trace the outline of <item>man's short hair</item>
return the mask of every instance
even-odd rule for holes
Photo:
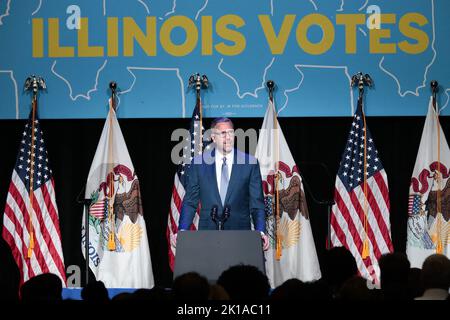
[[[211,129],[213,129],[215,128],[217,124],[222,123],[230,123],[233,129],[234,127],[234,125],[230,118],[223,117],[219,117],[214,119],[211,124]]]
[[[448,290],[450,286],[450,261],[445,255],[439,254],[433,254],[426,258],[422,266],[422,278],[423,284],[425,289],[438,288]]]

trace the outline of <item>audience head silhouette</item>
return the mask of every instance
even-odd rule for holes
[[[174,300],[194,301],[204,301],[208,300],[209,294],[209,284],[207,279],[199,274],[195,272],[190,272],[179,276],[174,280],[173,287]]]
[[[373,290],[369,289],[368,280],[363,278],[359,276],[354,276],[345,281],[341,288],[339,292],[338,299],[344,301],[369,301],[374,299],[374,296],[372,294]]]
[[[103,282],[101,281],[90,281],[82,290],[81,295],[82,299],[88,302],[99,303],[103,303],[109,301],[108,291],[107,290]]]
[[[434,254],[426,258],[423,264],[422,269],[422,278],[424,289],[441,289],[448,290],[450,285],[450,261],[445,255],[439,254]]]
[[[218,279],[217,283],[223,287],[229,295],[231,300],[267,299],[270,291],[270,285],[267,276],[256,267],[249,265],[236,265],[238,266],[233,266],[223,272]]]
[[[325,252],[325,263],[323,266],[323,278],[328,284],[333,294],[337,293],[345,281],[358,274],[358,270],[356,262],[351,252],[344,247],[335,247]]]
[[[406,255],[407,254],[395,252],[382,255],[379,260],[381,289],[385,300],[403,300],[411,298],[408,291],[409,284],[410,263]]]
[[[297,279],[289,279],[273,290],[270,296],[270,299],[275,301],[280,300],[301,300],[305,298],[305,284],[301,280]]]
[[[410,297],[410,298],[414,298],[418,297],[422,295],[424,291],[422,277],[422,270],[418,268],[410,268],[408,278],[408,290]]]
[[[23,284],[20,290],[20,294],[22,302],[54,302],[62,300],[62,282],[60,278],[56,275],[51,273],[45,273],[36,276],[30,279]]]

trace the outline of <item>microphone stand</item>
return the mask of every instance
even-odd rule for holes
[[[224,223],[226,222],[230,215],[230,208],[227,206],[225,207],[222,215],[220,216],[217,215],[217,210],[218,210],[217,206],[214,206],[211,210],[211,218],[216,225],[216,230],[222,231],[223,229],[224,231]]]
[[[224,230],[224,223],[226,222],[230,215],[230,208],[227,206],[225,206],[222,216],[220,217],[218,227],[220,228],[217,230]]]
[[[302,173],[303,170],[299,170],[299,174],[302,180],[302,182],[305,187],[305,189],[311,197],[311,198],[315,204],[323,206],[325,205],[327,208],[327,247],[325,248],[330,249],[331,247],[331,208],[335,203],[333,198],[317,199],[314,195],[310,186],[307,181],[304,177]],[[316,163],[317,162],[302,162],[302,164],[309,165],[321,166],[324,170],[329,178],[330,183],[331,181],[331,176],[327,167],[324,163],[320,162]]]
[[[215,205],[214,205],[211,210],[211,211],[210,215],[212,220],[216,225],[216,229],[219,230],[219,228],[217,218],[217,213],[218,207]]]
[[[225,206],[223,214],[222,219],[223,220],[222,225],[227,221],[230,215],[230,211],[231,211],[230,207],[226,206]],[[222,227],[223,229],[223,226]]]

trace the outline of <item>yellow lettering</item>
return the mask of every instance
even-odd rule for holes
[[[239,54],[245,49],[246,45],[246,39],[240,32],[227,28],[228,25],[232,25],[239,29],[240,28],[245,25],[245,21],[240,17],[236,15],[225,15],[218,19],[216,26],[216,33],[221,37],[234,43],[233,45],[228,45],[223,42],[221,42],[215,45],[215,49],[221,54],[230,56]]]
[[[388,29],[370,29],[370,53],[378,53],[391,54],[396,53],[396,43],[381,43],[379,39],[387,38],[391,38],[391,31]],[[396,21],[396,14],[381,14],[381,25],[386,24],[394,24]]]
[[[88,35],[89,31],[88,24],[88,18],[81,18],[81,26],[79,30],[78,31],[78,56],[81,57],[99,57],[103,56],[103,47],[99,46],[89,46],[89,39]]]
[[[68,46],[64,47],[59,44],[59,18],[49,18],[48,21],[48,38],[49,36],[48,43],[49,57],[74,57],[74,48]]]
[[[196,26],[192,20],[184,16],[173,16],[164,22],[161,28],[160,33],[160,41],[163,48],[170,54],[174,56],[184,56],[192,52],[197,44],[198,38],[198,31]],[[186,35],[186,39],[182,44],[178,45],[174,44],[171,39],[171,33],[173,29],[178,27],[184,29]]]
[[[69,39],[62,38],[71,32],[60,28],[59,18],[32,18],[32,58],[41,58],[47,55],[51,58],[72,57],[101,57],[105,55],[116,58],[120,54],[126,57],[134,56],[136,43],[146,56],[157,56],[158,42],[167,54],[178,57],[189,55],[201,44],[201,48],[194,53],[204,56],[211,56],[215,53],[228,56],[240,55],[246,49],[245,21],[242,17],[232,14],[227,14],[216,19],[211,16],[202,16],[199,23],[186,16],[172,16],[157,25],[157,17],[149,16],[137,23],[132,17],[107,17],[105,39],[107,44],[95,45],[89,44],[89,19],[85,17],[80,19],[80,27],[77,31],[77,43],[68,43]],[[398,49],[407,54],[415,55],[425,52],[430,46],[430,36],[425,28],[430,23],[426,16],[417,12],[410,12],[398,17],[394,13],[379,14],[380,29],[369,29],[369,53],[374,54],[395,54]],[[333,46],[335,39],[335,26],[342,26],[345,33],[345,54],[358,54],[358,28],[366,24],[366,15],[361,13],[351,14],[336,14],[333,23],[327,15],[314,13],[302,17],[295,29],[296,40],[300,49],[307,54],[320,55],[328,52]],[[272,55],[283,55],[294,28],[296,14],[285,14],[281,21],[275,23],[270,15],[257,15],[268,47]],[[397,24],[403,39],[394,42],[392,33]],[[63,36],[59,36],[62,29]]]
[[[365,24],[365,14],[336,14],[336,25],[345,25],[345,38],[346,50],[345,48],[347,54],[355,54],[357,51],[357,47],[356,43],[357,43],[356,37],[357,29],[357,25],[361,25]]]
[[[212,31],[212,16],[202,16],[202,21],[201,19],[202,27],[202,55],[212,55],[213,46]]]
[[[39,58],[43,57],[43,19],[41,18],[36,18],[32,19],[32,56],[35,58]]]
[[[296,34],[297,41],[299,46],[307,53],[314,55],[322,54],[329,50],[333,44],[335,35],[333,24],[331,22],[326,16],[319,14],[311,14],[304,17],[299,23],[297,27]],[[323,35],[321,41],[317,43],[310,42],[307,36],[307,32],[312,25],[317,25],[322,29]]]
[[[119,32],[118,27],[118,18],[113,18],[111,17],[107,18],[107,55],[110,56],[118,56],[118,36]]]
[[[156,17],[146,17],[146,31],[145,35],[136,23],[133,18],[129,17],[123,17],[123,28],[124,56],[134,56],[134,39],[136,41],[148,56],[156,56]]]
[[[269,15],[259,15],[258,17],[267,41],[269,45],[272,54],[283,54],[284,50],[292,28],[296,15],[286,15],[283,21],[278,35],[276,35]]]
[[[402,34],[409,38],[413,39],[417,41],[417,43],[412,43],[405,41],[407,40],[402,41],[398,44],[399,48],[406,53],[413,54],[419,54],[425,51],[429,44],[429,38],[426,32],[422,30],[412,27],[411,24],[414,23],[418,24],[420,26],[425,26],[428,22],[427,18],[421,14],[417,13],[410,13],[403,16],[400,20],[399,25],[399,29]]]

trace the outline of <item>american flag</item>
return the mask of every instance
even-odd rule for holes
[[[420,214],[421,204],[421,195],[419,194],[414,194],[409,196],[408,207],[408,215],[411,216],[417,215]]]
[[[168,248],[169,264],[172,270],[174,269],[175,255],[176,251],[170,240],[172,236],[178,232],[178,223],[181,211],[183,199],[185,194],[185,189],[189,176],[188,174],[191,161],[197,155],[201,155],[204,149],[209,149],[208,143],[209,142],[203,139],[203,134],[204,128],[202,124],[201,108],[202,108],[200,99],[197,100],[190,123],[189,134],[190,132],[190,137],[185,137],[185,145],[183,149],[183,159],[179,164],[174,179],[171,198],[166,235],[168,243]],[[198,225],[199,217],[199,209],[194,218],[191,230],[196,230]]]
[[[44,273],[53,273],[60,277],[65,285],[66,279],[63,255],[62,251],[58,212],[55,198],[54,181],[52,175],[52,171],[49,167],[47,152],[44,143],[43,135],[38,118],[32,112],[23,132],[15,167],[13,171],[4,212],[2,236],[11,248],[13,256],[19,268],[21,276],[21,284],[34,276]]]
[[[379,275],[378,260],[382,254],[394,251],[391,239],[389,215],[390,205],[387,175],[383,167],[369,130],[365,123],[365,119],[362,110],[362,104],[359,100],[357,110],[354,116],[351,128],[336,179],[334,201],[330,222],[331,226],[331,241],[333,246],[344,246],[351,251],[356,260],[360,274],[367,279],[378,281]],[[367,244],[367,251],[363,252],[364,244]],[[366,186],[364,182],[364,176],[366,176]]]

